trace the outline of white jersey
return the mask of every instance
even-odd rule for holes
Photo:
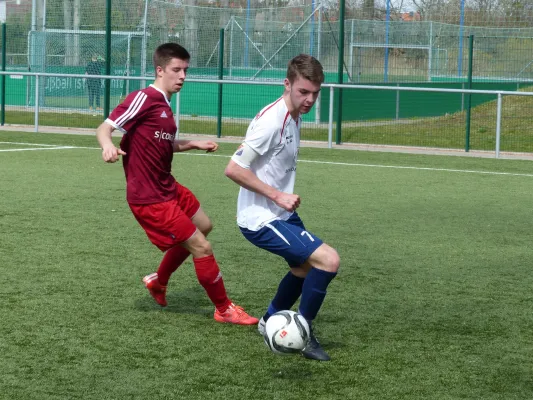
[[[300,143],[300,129],[302,121],[301,116],[294,120],[290,114],[284,99],[280,99],[262,109],[251,122],[248,128],[244,142],[260,156],[254,160],[250,166],[250,170],[262,181],[280,191],[293,194],[296,172],[296,166]],[[237,212],[237,222],[240,227],[255,231],[259,230],[266,224],[274,220],[286,220],[293,214],[278,206],[274,202],[260,194],[253,192],[241,187],[238,197]],[[232,157],[234,161],[239,164],[238,157]]]

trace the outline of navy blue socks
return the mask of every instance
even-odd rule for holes
[[[278,311],[290,309],[295,303],[301,295],[302,297],[300,302],[299,311],[309,322],[314,320],[325,298],[328,285],[334,278],[338,274],[314,268],[311,268],[306,277],[302,278],[297,277],[289,271],[279,284],[278,290],[267,311],[263,317],[265,322],[269,317]]]
[[[315,268],[312,268],[306,276],[302,290],[302,297],[300,303],[299,312],[309,321],[314,320],[323,302],[326,295],[327,288],[329,284],[337,274]]]
[[[278,287],[277,293],[269,306],[267,311],[263,318],[265,322],[272,314],[282,310],[288,310],[293,306],[300,296],[302,292],[302,288],[304,284],[305,278],[301,278],[294,275],[289,271],[281,281]]]

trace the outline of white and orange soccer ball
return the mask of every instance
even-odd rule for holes
[[[289,310],[284,310],[276,313],[269,317],[266,323],[264,337],[265,342],[272,352],[276,354],[287,354],[296,353],[304,349],[309,339],[310,335],[309,325],[304,317],[299,313]]]

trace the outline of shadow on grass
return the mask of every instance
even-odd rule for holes
[[[135,308],[143,312],[148,312],[157,311],[163,309],[164,311],[179,314],[188,314],[203,315],[212,318],[214,310],[214,307],[208,298],[204,290],[199,286],[176,291],[170,290],[167,294],[167,298],[168,306],[163,308],[158,305],[146,291],[146,296],[135,300]]]

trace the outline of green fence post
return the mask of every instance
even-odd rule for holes
[[[2,74],[1,79],[1,100],[0,125],[4,127],[5,121],[5,103],[6,81],[6,76]],[[6,35],[6,23],[2,23],[2,71],[5,72],[6,70],[6,42],[7,44]]]
[[[338,84],[343,84],[344,58],[344,24],[345,4],[345,0],[340,0],[339,29],[339,43],[338,72]],[[337,109],[336,132],[336,144],[340,144],[342,135],[342,89],[338,87],[337,92]]]
[[[105,71],[105,75],[110,75],[111,69],[111,14],[112,0],[106,0],[106,48]],[[104,120],[108,117],[110,109],[110,79],[106,77],[105,81],[104,102]]]
[[[470,148],[470,137],[471,115],[471,93],[468,93],[466,97],[467,102],[466,111],[466,128],[465,147],[465,152],[468,152]],[[474,35],[471,34],[469,37],[469,57],[468,72],[467,89],[472,89],[473,60],[473,49]]]
[[[220,138],[222,130],[222,119],[223,97],[223,84],[219,82],[218,87],[218,95],[217,118],[217,137]],[[224,28],[220,28],[219,43],[218,66],[218,79],[221,80],[223,79],[224,57]]]

